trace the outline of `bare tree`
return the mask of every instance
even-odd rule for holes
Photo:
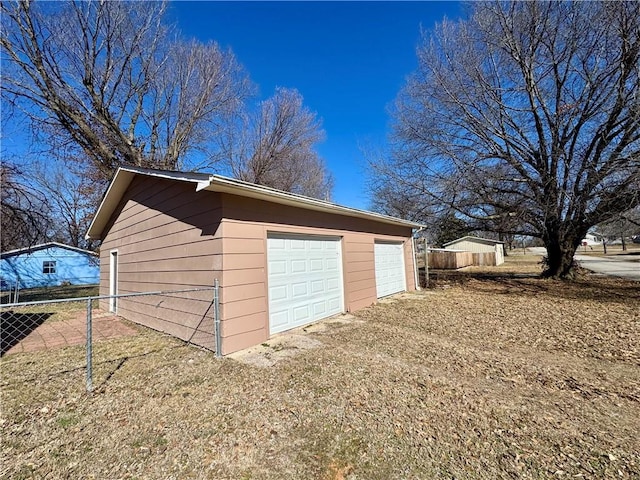
[[[623,251],[627,251],[627,243],[629,239],[640,233],[640,206],[631,210],[624,212],[601,224],[597,225],[597,233],[602,236],[606,237],[608,243],[613,241],[621,243]]]
[[[22,111],[51,146],[75,145],[105,177],[109,177],[117,166],[126,164],[169,169],[180,168],[187,153],[210,146],[223,118],[241,106],[249,90],[249,82],[230,51],[223,51],[218,45],[183,41],[164,24],[165,3],[149,2],[76,1],[66,2],[35,2],[24,1],[2,2],[2,92],[4,101]]]
[[[543,1],[473,3],[468,21],[442,22],[430,36],[425,34],[417,52],[419,66],[398,97],[393,113],[394,125],[392,157],[373,166],[375,174],[397,184],[397,188],[416,199],[444,209],[452,207],[471,220],[503,215],[515,219],[509,233],[541,237],[547,249],[548,263],[544,276],[568,278],[573,276],[573,255],[589,228],[640,204],[640,2],[547,2]]]
[[[238,126],[225,137],[225,149],[232,174],[239,179],[287,191],[318,198],[329,199],[332,187],[332,179],[323,161],[314,149],[315,145],[325,137],[318,117],[303,105],[303,98],[297,90],[278,88],[274,96],[261,103],[258,112],[254,115],[248,114],[241,119]]]
[[[0,194],[1,198],[0,211],[1,251],[31,246],[49,240],[50,233],[49,208],[46,194],[32,187],[31,182],[20,168],[12,162],[3,159],[3,163],[0,167]]]
[[[88,175],[82,163],[72,158],[68,158],[62,161],[37,161],[33,167],[32,184],[47,197],[49,206],[47,214],[51,228],[50,239],[81,248],[92,249],[93,243],[84,239],[97,206],[101,200],[102,189],[95,189],[97,181]]]

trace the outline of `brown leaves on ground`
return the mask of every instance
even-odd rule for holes
[[[260,479],[551,478],[637,478],[640,474],[640,290],[638,283],[589,276],[573,283],[505,275],[452,282],[440,277],[437,288],[367,308],[356,315],[361,322],[338,323],[306,333],[320,344],[265,368],[228,359],[216,360],[213,355],[153,332],[96,345],[96,394],[83,395],[84,370],[64,368],[84,351],[72,348],[33,355],[12,355],[2,359],[2,477],[7,478],[172,478]]]

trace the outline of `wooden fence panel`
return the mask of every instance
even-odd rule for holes
[[[429,267],[435,269],[457,269],[472,265],[473,263],[473,254],[470,252],[459,252],[453,251],[449,252],[445,251],[435,251],[430,253],[429,254]]]
[[[471,263],[475,266],[496,266],[496,256],[495,252],[485,252],[483,253],[472,253],[473,257],[473,262]]]

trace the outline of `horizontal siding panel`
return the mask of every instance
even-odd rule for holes
[[[223,218],[222,223],[222,236],[226,239],[264,239],[264,228],[260,225],[234,221]]]
[[[344,246],[345,251],[349,254],[354,253],[360,253],[364,252],[373,255],[374,253],[374,243],[372,238],[371,241],[365,243],[345,242],[345,248]]]
[[[190,278],[188,282],[179,283],[166,276],[162,280],[156,281],[150,281],[128,282],[123,281],[119,283],[118,290],[118,294],[137,293],[141,293],[155,291],[169,291],[199,288],[208,288],[213,286],[213,282],[208,278]],[[108,284],[105,287],[105,294],[108,294]],[[214,278],[215,274],[211,277]]]
[[[267,329],[268,327],[267,312],[260,312],[253,314],[226,320],[221,322],[221,335],[224,337],[228,337],[240,334],[246,331],[251,331],[261,329]]]
[[[156,213],[153,215],[141,215],[134,217],[127,222],[118,221],[110,231],[110,235],[115,237],[126,236],[132,231],[141,233],[150,229],[159,228],[168,228],[171,224],[185,225],[192,228],[201,229],[219,223],[221,210],[219,210],[201,212],[196,214],[185,214],[181,216],[176,216],[165,213]]]
[[[347,252],[347,263],[365,262],[369,262],[370,264],[374,264],[374,256],[373,251],[369,252]]]
[[[373,299],[366,297],[368,298],[364,298],[357,300],[355,300],[350,303],[350,306],[349,311],[353,312],[359,310],[375,303],[375,300],[371,300]]]
[[[367,279],[356,281],[352,281],[348,283],[348,288],[350,292],[356,292],[361,290],[375,288],[375,279],[367,278]]]
[[[216,276],[213,270],[205,270],[201,271],[191,270],[185,271],[172,271],[164,272],[160,271],[138,272],[133,272],[121,273],[120,280],[121,288],[128,284],[146,284],[163,283],[179,285],[212,285]]]
[[[189,340],[202,320],[202,316],[184,313],[179,317],[175,313],[164,310],[155,311],[152,309],[147,309],[142,305],[129,302],[125,305],[118,305],[118,315],[130,320],[137,321],[142,324],[151,328],[176,335],[183,340]]]
[[[266,248],[264,239],[261,238],[257,239],[250,238],[244,239],[234,239],[224,238],[224,254],[263,254]]]
[[[266,273],[264,267],[255,267],[257,268],[232,270],[225,270],[220,273],[220,283],[225,287],[247,284],[247,278],[250,278],[264,282],[266,282]]]
[[[150,209],[156,212],[166,212],[174,216],[188,214],[195,214],[205,211],[210,211],[216,208],[221,208],[219,195],[211,192],[201,193],[195,192],[195,185],[189,184],[169,182],[162,180],[148,180],[148,184],[143,191],[130,191],[128,196],[129,200],[125,205],[119,217],[124,222]]]
[[[351,309],[353,309],[352,304],[365,300],[369,301],[370,303],[374,303],[377,299],[376,290],[375,286],[373,287],[351,292],[349,298],[349,302]]]
[[[141,290],[143,288],[148,291],[149,285],[169,285],[184,286],[181,288],[198,288],[212,286],[217,274],[211,271],[182,271],[178,272],[131,272],[126,275],[121,275],[121,279],[119,287],[121,294],[126,287],[133,291],[139,286]]]
[[[108,236],[104,243],[110,249],[112,244],[144,244],[144,242],[153,241],[159,239],[169,241],[168,237],[176,235],[182,236],[187,235],[195,241],[205,235],[215,235],[218,228],[219,223],[216,219],[212,219],[208,223],[195,226],[185,222],[174,220],[161,224],[153,224],[147,221],[113,233]]]
[[[365,280],[369,280],[370,282],[375,283],[375,274],[374,270],[361,270],[363,271],[351,272],[346,275],[346,281],[350,284],[354,282]]]
[[[221,312],[221,318],[226,321],[238,317],[267,311],[266,297],[244,300],[227,303],[222,301],[220,306]]]
[[[347,259],[346,266],[346,271],[348,274],[356,272],[369,271],[375,276],[374,263],[371,261],[352,262]]]
[[[195,270],[214,270],[215,258],[220,255],[189,256],[180,258],[168,258],[164,260],[137,260],[136,256],[132,255],[122,255],[119,259],[119,265],[118,269],[121,276],[130,272],[165,272]]]
[[[225,271],[228,270],[251,269],[257,268],[265,266],[265,259],[266,255],[264,253],[256,254],[226,254],[225,252],[223,261]]]
[[[192,335],[190,342],[193,344],[198,345],[208,350],[215,351],[216,345],[215,336],[213,333],[209,333],[198,330]]]
[[[139,251],[131,252],[124,248],[119,250],[119,264],[138,262],[159,262],[190,258],[195,258],[202,259],[221,254],[219,247],[214,240],[210,239],[206,242],[187,243]]]
[[[213,318],[213,291],[209,298],[203,299],[194,299],[186,298],[187,293],[178,295],[186,295],[183,297],[176,295],[153,295],[124,298],[119,298],[118,311],[121,307],[141,311],[160,318],[175,319],[175,321],[180,321],[180,314],[189,315],[204,318],[208,316]],[[198,325],[189,325],[194,327]]]
[[[225,286],[221,288],[221,298],[224,303],[229,303],[245,299],[262,298],[265,296],[266,289],[264,281],[259,283],[247,283],[235,286]]]
[[[171,244],[170,238],[186,238],[188,242],[196,242],[200,236],[199,232],[194,232],[194,227],[184,224],[173,222],[172,224],[168,224],[166,228],[158,229],[137,230],[133,228],[126,232],[119,232],[113,235],[109,235],[103,242],[101,248],[110,250],[116,248],[120,248],[131,245],[135,245],[138,250],[143,250],[157,248],[149,245],[144,246],[145,242],[161,240],[166,245]],[[185,243],[184,240],[179,243]]]
[[[224,338],[223,339],[223,344],[222,353],[225,354],[240,350],[263,343],[269,339],[265,329],[257,329],[259,330],[247,331],[240,334]]]

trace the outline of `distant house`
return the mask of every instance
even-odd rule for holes
[[[4,252],[0,256],[0,275],[3,289],[14,288],[17,282],[19,289],[29,288],[58,286],[63,284],[82,285],[99,283],[99,258],[96,253],[55,242],[51,242],[30,247]]]
[[[585,237],[581,242],[582,246],[591,246],[598,245],[602,243],[603,237],[600,235],[593,233],[588,233]]]
[[[456,250],[470,252],[477,254],[491,253],[495,254],[495,262],[489,262],[489,264],[500,265],[504,262],[504,242],[495,240],[471,236],[466,236],[447,243],[443,245],[446,250]],[[487,262],[481,260],[477,262],[474,257],[474,264],[487,264]],[[477,257],[481,257],[479,254]]]

